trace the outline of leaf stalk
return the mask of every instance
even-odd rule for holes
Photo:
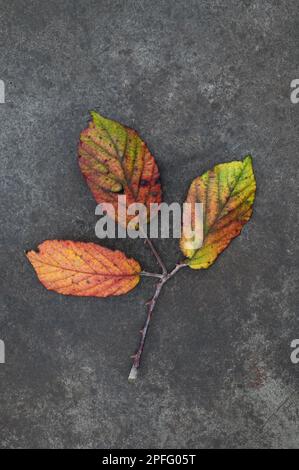
[[[140,226],[140,231],[144,236],[145,244],[146,242],[152,252],[153,256],[155,257],[157,262],[160,266],[162,270],[162,274],[166,275],[167,273],[167,269],[164,263],[154,245],[152,241],[144,230],[142,226]]]

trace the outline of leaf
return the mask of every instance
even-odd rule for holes
[[[254,201],[256,188],[256,183],[253,171],[251,156],[247,156],[243,161],[234,161],[217,165],[212,170],[208,171],[198,178],[194,179],[189,189],[186,201],[192,203],[198,202],[203,204],[203,242],[200,248],[194,249],[190,248],[190,240],[183,235],[180,242],[181,250],[187,258],[186,262],[191,268],[196,269],[208,268],[215,260],[222,251],[229,245],[233,238],[239,235],[243,226],[250,218],[252,214],[252,206]],[[192,212],[191,220],[193,229],[195,226],[194,213]]]
[[[97,203],[111,203],[115,211],[115,219],[121,222],[118,212],[118,195],[125,195],[127,206],[133,203],[142,203],[146,205],[147,211],[147,220],[149,220],[149,211],[150,203],[160,203],[162,199],[162,192],[158,167],[147,146],[133,129],[126,127],[115,121],[108,119],[93,111],[91,114],[92,120],[87,128],[80,134],[79,155],[79,162],[80,168]],[[127,217],[127,223],[134,217],[132,215]],[[107,213],[113,217],[113,213]]]
[[[138,283],[140,279],[139,275],[141,268],[138,262],[133,259],[127,258],[124,253],[108,249],[96,244],[70,241],[56,240],[48,240],[40,244],[37,251],[29,251],[26,255],[33,266],[41,283],[49,290],[53,290],[64,295],[105,297],[110,296],[117,296],[126,293],[134,288]]]

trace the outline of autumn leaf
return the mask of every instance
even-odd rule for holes
[[[181,250],[187,258],[186,262],[191,268],[196,269],[208,268],[215,260],[222,251],[229,245],[233,238],[239,235],[244,225],[250,218],[252,214],[252,206],[255,198],[256,184],[253,170],[251,157],[247,156],[243,161],[234,161],[217,165],[213,169],[194,179],[189,189],[186,201],[192,204],[193,207],[196,202],[203,204],[203,241],[201,247],[193,248],[190,244],[190,239],[183,235],[180,242]],[[191,222],[192,229],[195,225],[195,213],[192,209]]]
[[[80,134],[80,142],[78,151],[80,168],[97,203],[111,203],[115,212],[115,219],[122,222],[118,212],[118,195],[126,195],[126,206],[135,203],[143,203],[147,209],[147,220],[149,220],[149,209],[151,203],[160,203],[162,199],[162,192],[158,167],[146,144],[142,141],[136,131],[117,122],[106,118],[95,112],[91,112],[92,119],[88,127]],[[127,223],[134,217],[127,215]],[[113,212],[108,212],[114,218]]]
[[[26,252],[26,255],[33,266],[41,283],[48,289],[65,295],[107,297],[108,296],[117,296],[126,293],[134,288],[138,283],[140,279],[139,275],[141,268],[138,262],[133,259],[127,258],[124,253],[108,249],[96,244],[70,241],[56,240],[48,240],[39,245],[37,252],[33,251]]]

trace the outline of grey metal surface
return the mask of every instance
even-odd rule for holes
[[[298,213],[298,127],[299,105],[290,103],[290,81],[298,76],[298,2],[257,0],[205,1],[48,1],[0,0],[1,52],[0,77],[6,84],[6,104],[0,104],[1,205],[1,275],[0,338],[6,342],[6,364],[0,364],[0,447],[179,448],[224,447],[299,447],[297,398],[299,365],[290,363],[290,341],[298,335],[298,262],[297,239]],[[208,271],[181,270],[166,287],[159,300],[146,346],[140,378],[134,386],[126,381],[145,313],[144,302],[153,292],[153,280],[145,279],[130,295],[105,300],[65,297],[46,291],[37,280],[23,253],[45,239],[66,238],[95,241],[94,201],[77,167],[76,150],[79,133],[86,126],[89,108],[136,128],[147,142],[160,167],[166,202],[183,201],[191,179],[217,163],[253,154],[258,187],[254,216],[241,235]],[[105,246],[115,246],[138,258],[145,268],[155,270],[155,263],[140,240],[104,241]],[[170,269],[180,257],[177,240],[156,243]]]

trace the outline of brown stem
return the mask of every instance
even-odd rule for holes
[[[148,236],[146,232],[143,228],[144,227],[140,226],[140,232],[144,235],[145,243],[147,243],[157,261],[160,266],[162,270],[162,272],[165,276],[167,274],[167,270],[165,265],[151,240]]]
[[[145,240],[145,241],[148,245],[156,259],[162,270],[162,272],[165,276],[167,274],[167,270],[165,265],[157,251],[155,247],[150,238],[146,237]]]
[[[139,274],[142,276],[149,277],[161,278],[160,279],[164,276],[161,274],[157,273],[153,273],[145,271],[141,271]]]
[[[147,303],[148,307],[148,311],[147,315],[146,320],[142,329],[140,332],[141,336],[139,347],[136,353],[133,357],[133,363],[128,379],[130,381],[135,381],[137,377],[139,366],[140,368],[141,357],[144,347],[146,337],[153,311],[161,291],[165,283],[180,269],[187,265],[183,263],[181,263],[176,265],[174,269],[169,273],[166,272],[162,275],[160,280],[156,286],[155,292],[151,300]]]

